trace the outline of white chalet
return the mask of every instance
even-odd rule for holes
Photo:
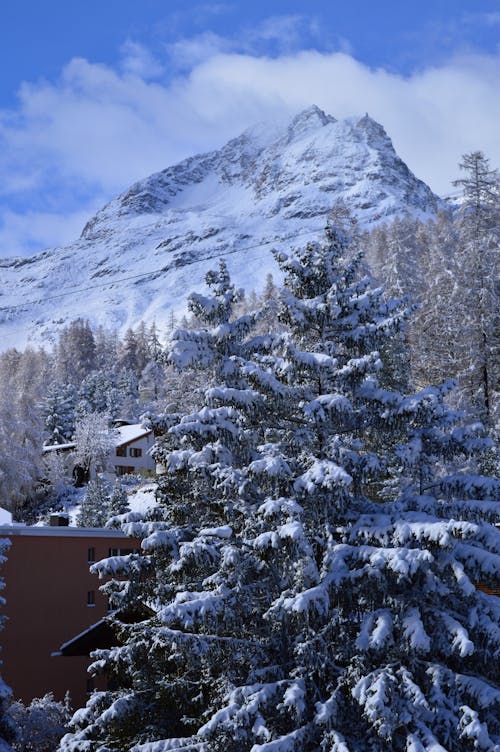
[[[142,470],[155,471],[155,463],[149,453],[149,449],[154,445],[154,435],[152,430],[143,428],[140,424],[127,424],[115,427],[116,437],[114,455],[110,457],[109,465],[113,468],[116,476],[140,472]]]

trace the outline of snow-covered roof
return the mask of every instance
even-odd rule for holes
[[[120,530],[104,528],[91,528],[60,526],[31,526],[20,524],[15,524],[10,525],[3,523],[0,527],[0,537],[67,537],[100,538],[118,538],[126,540],[129,538]]]
[[[59,444],[47,445],[43,447],[43,452],[59,451],[63,451],[72,449],[76,447],[76,444],[73,442],[63,444]]]
[[[7,510],[1,507],[0,508],[0,525],[8,525],[12,524],[12,514]]]
[[[151,433],[151,429],[144,429],[141,424],[132,424],[130,425],[125,425],[118,427],[115,429],[117,436],[115,441],[115,445],[118,446],[129,443],[144,437]]]

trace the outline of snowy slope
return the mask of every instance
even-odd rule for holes
[[[343,199],[364,224],[379,222],[406,211],[422,216],[434,214],[440,201],[423,182],[417,180],[397,155],[383,127],[367,116],[339,121],[313,106],[285,124],[261,125],[249,129],[218,151],[196,156],[142,180],[104,207],[87,223],[80,238],[66,247],[49,249],[29,258],[0,260],[0,347],[4,348],[33,342],[50,342],[59,328],[79,315],[122,331],[143,319],[160,325],[167,320],[169,310],[182,308],[187,294],[201,286],[206,271],[223,255],[237,284],[249,290],[261,288],[267,271],[275,272],[271,249],[299,245],[320,236],[330,209],[337,199]]]

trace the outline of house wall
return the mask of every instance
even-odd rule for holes
[[[141,470],[155,470],[155,463],[147,451],[153,446],[155,440],[152,432],[143,437],[116,448],[111,463],[117,475],[121,474],[117,468],[133,468],[127,472],[137,473]],[[141,450],[141,457],[134,457],[134,450]],[[125,456],[119,455],[119,451],[125,452]]]
[[[79,528],[60,528],[10,527],[0,527],[0,538],[10,538],[11,548],[6,552],[7,560],[0,573],[5,581],[4,595],[7,604],[1,611],[7,618],[0,636],[2,671],[3,678],[12,689],[15,697],[28,702],[51,691],[60,700],[69,690],[74,708],[84,705],[91,688],[86,670],[91,660],[85,657],[65,657],[51,655],[60,649],[61,645],[93,624],[107,614],[107,601],[98,589],[102,582],[89,572],[89,549],[94,549],[96,560],[107,557],[109,548],[135,548],[134,541],[114,531]],[[88,594],[94,592],[95,605],[88,605]],[[95,683],[96,688],[103,688],[102,684]]]

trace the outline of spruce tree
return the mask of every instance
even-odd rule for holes
[[[99,653],[98,660],[120,690],[98,694],[76,718],[77,733],[64,739],[61,749],[99,749],[104,744],[123,751],[140,742],[170,736],[187,737],[197,732],[207,707],[215,707],[225,691],[228,674],[238,681],[245,679],[259,651],[259,635],[238,635],[242,623],[254,624],[254,600],[264,598],[252,560],[245,558],[240,539],[253,501],[253,483],[247,467],[257,455],[254,447],[264,439],[266,421],[258,422],[266,410],[264,397],[248,386],[238,361],[245,362],[257,344],[247,337],[257,316],[249,313],[232,321],[233,306],[240,298],[231,283],[225,265],[206,276],[212,296],[193,295],[190,302],[191,313],[206,324],[202,330],[175,330],[167,359],[172,367],[190,368],[196,365],[205,371],[204,406],[190,414],[172,413],[156,417],[155,426],[167,432],[156,448],[155,459],[164,464],[165,474],[158,486],[158,506],[141,520],[134,514],[127,515],[122,529],[142,540],[142,553],[108,559],[98,564],[95,571],[120,577],[105,586],[112,606],[117,610],[114,620],[123,644],[120,648]],[[120,622],[122,610],[139,610],[146,605],[156,613],[136,626]],[[263,379],[269,375],[262,369]]]
[[[266,663],[243,684],[229,691],[227,704],[199,731],[198,738],[209,740],[207,749],[250,750],[254,752],[316,751],[356,752],[494,749],[499,745],[499,609],[497,600],[476,589],[475,581],[495,581],[500,572],[500,534],[485,520],[498,521],[499,481],[464,472],[469,457],[488,448],[479,425],[460,426],[461,416],[448,408],[444,400],[451,386],[429,387],[416,394],[402,395],[384,388],[378,352],[383,339],[399,328],[401,317],[362,281],[356,282],[356,261],[346,263],[345,237],[331,231],[327,247],[309,246],[304,252],[279,259],[285,272],[282,318],[289,324],[292,336],[266,363],[271,371],[304,388],[304,399],[288,417],[290,429],[271,450],[286,469],[278,498],[272,498],[259,509],[254,547],[261,548],[271,570],[280,561],[279,592],[264,613],[279,637]]]
[[[117,479],[113,485],[109,495],[108,512],[108,517],[112,517],[124,514],[130,510],[127,492]]]
[[[111,515],[110,510],[110,485],[97,475],[96,478],[89,482],[85,496],[81,503],[77,521],[77,525],[81,527],[97,528],[104,527],[107,521]]]
[[[156,453],[167,471],[158,491],[159,506],[143,520],[129,514],[123,530],[141,539],[143,554],[103,560],[93,570],[121,577],[104,586],[116,608],[148,605],[155,614],[135,625],[116,623],[122,646],[97,653],[95,668],[104,668],[120,689],[97,694],[75,718],[75,733],[64,738],[63,751],[132,750],[139,752],[194,750],[206,752],[409,752],[492,750],[500,744],[498,666],[500,643],[497,599],[476,589],[474,581],[493,582],[499,573],[500,534],[489,522],[498,518],[498,483],[467,471],[474,455],[488,447],[479,425],[463,426],[445,404],[448,385],[406,395],[393,391],[380,359],[380,349],[401,327],[406,314],[360,276],[360,257],[352,258],[345,233],[330,227],[325,244],[310,244],[302,251],[276,258],[285,273],[280,315],[289,332],[251,338],[249,317],[231,322],[232,289],[224,267],[209,277],[215,296],[192,298],[192,312],[207,325],[202,331],[176,331],[169,359],[179,367],[198,364],[212,372],[202,409],[190,415],[166,415],[157,421],[168,433]]]
[[[45,419],[45,427],[49,435],[45,443],[46,445],[57,444],[64,444],[70,442],[74,429],[74,423],[75,403],[76,399],[74,387],[70,384],[65,385],[57,382],[54,382],[49,385],[42,407],[43,415]]]

